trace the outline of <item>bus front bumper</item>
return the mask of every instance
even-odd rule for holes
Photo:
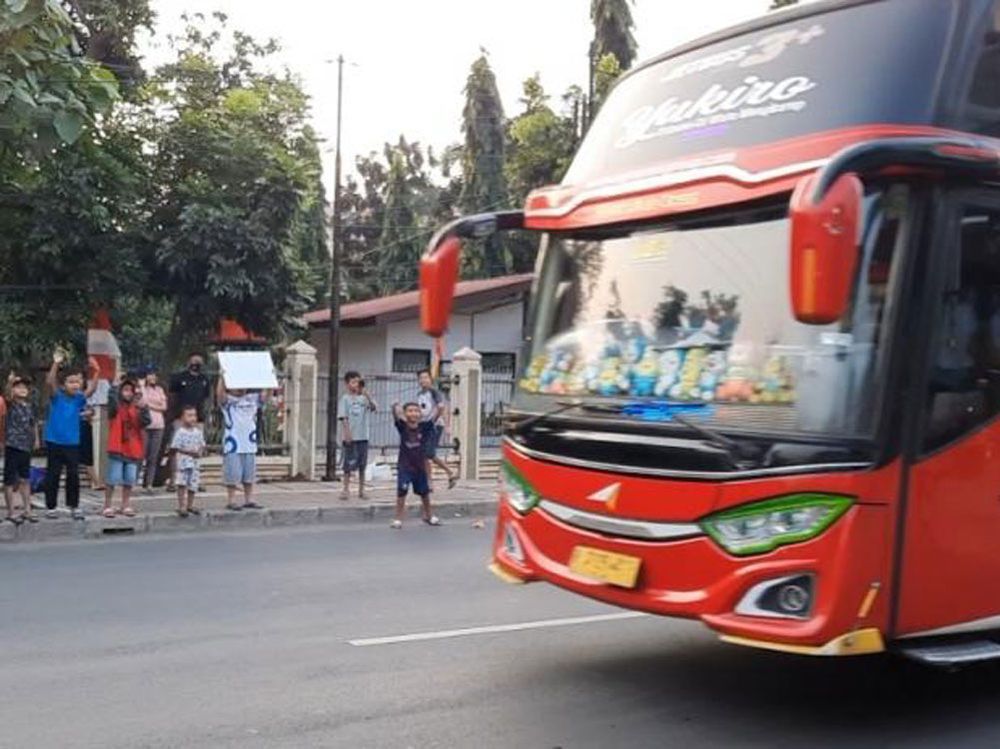
[[[885,607],[880,599],[880,556],[867,550],[884,548],[886,513],[883,507],[856,505],[817,538],[750,557],[732,557],[706,535],[656,542],[615,537],[572,526],[539,507],[522,516],[501,498],[491,570],[507,582],[545,581],[577,593],[620,607],[666,616],[699,619],[730,643],[808,655],[850,655],[880,652],[884,647],[881,635]],[[634,561],[638,568],[634,579],[611,583],[580,572],[576,556],[581,548]],[[783,614],[759,603],[788,580],[808,580],[808,604],[794,614]]]

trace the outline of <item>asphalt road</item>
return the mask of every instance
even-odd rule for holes
[[[1000,747],[1000,668],[977,668],[954,674],[930,671],[889,658],[819,661],[746,650],[720,643],[698,624],[642,617],[358,647],[353,640],[606,614],[616,611],[542,585],[513,587],[499,584],[483,569],[490,533],[458,520],[440,530],[409,524],[401,533],[376,524],[0,548],[0,747],[504,747],[552,749],[556,747]]]

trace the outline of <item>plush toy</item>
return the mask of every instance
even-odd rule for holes
[[[670,397],[676,400],[695,400],[700,399],[701,395],[700,383],[701,373],[707,354],[707,350],[703,348],[693,348],[686,351],[678,382],[670,389]]]
[[[726,370],[726,360],[725,351],[715,350],[707,354],[699,380],[700,399],[706,401],[715,400],[716,390]]]
[[[561,351],[554,354],[550,359],[540,378],[540,389],[542,393],[563,395],[567,392],[570,373],[573,368],[575,358],[570,351]]]
[[[795,395],[791,375],[784,357],[780,356],[770,356],[765,363],[760,380],[755,387],[755,394],[756,402],[771,404],[782,403],[792,403],[795,399]]]
[[[659,356],[659,376],[654,389],[654,394],[658,397],[665,397],[678,382],[684,361],[684,351],[680,349],[668,349]]]
[[[596,390],[600,395],[607,396],[619,395],[622,391],[621,386],[621,371],[623,364],[622,359],[615,357],[610,357],[603,361],[602,368],[597,380],[597,385]]]
[[[659,374],[659,363],[657,353],[651,348],[647,348],[641,359],[632,369],[631,376],[630,395],[637,397],[649,397],[654,394]]]
[[[525,391],[535,393],[539,392],[540,386],[540,378],[547,365],[548,357],[544,354],[538,354],[532,360],[519,383],[521,388]]]
[[[731,362],[721,383],[716,390],[716,398],[721,401],[738,402],[751,402],[754,392],[754,382],[753,371],[747,364],[740,362]]]
[[[636,331],[626,340],[622,354],[623,361],[632,368],[638,364],[645,354],[647,347],[647,341],[644,335],[640,331]]]

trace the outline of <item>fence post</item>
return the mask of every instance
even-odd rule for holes
[[[318,371],[317,350],[301,339],[287,348],[285,363],[285,399],[288,418],[285,432],[288,443],[291,466],[290,473],[293,478],[315,479],[316,459],[316,408]]]
[[[474,480],[479,478],[479,459],[481,428],[481,402],[482,374],[481,355],[466,346],[453,354],[451,368],[453,378],[454,434],[458,440],[458,451],[460,460],[459,477],[463,480]]]

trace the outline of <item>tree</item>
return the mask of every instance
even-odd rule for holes
[[[594,73],[594,91],[591,109],[592,115],[596,115],[615,83],[622,73],[622,69],[615,55],[610,53],[597,60]]]
[[[768,9],[770,11],[776,10],[793,5],[797,4],[799,0],[772,0],[770,5]]]
[[[591,0],[591,19],[594,26],[594,37],[590,46],[590,58],[592,67],[596,68],[597,63],[607,54],[613,54],[617,59],[622,71],[631,68],[637,54],[637,44],[633,34],[634,22],[631,11],[631,0]]]
[[[537,74],[524,82],[522,99],[523,111],[508,122],[508,143],[506,155],[505,173],[512,201],[516,205],[522,204],[531,190],[544,185],[559,183],[569,163],[575,144],[574,124],[571,119],[558,116],[548,105],[548,98]]]
[[[215,15],[219,28],[208,33],[191,25],[178,44],[177,59],[159,70],[151,83],[151,140],[155,145],[154,166],[157,191],[152,222],[157,230],[156,248],[150,260],[155,284],[150,290],[173,301],[172,321],[167,350],[176,357],[187,342],[201,341],[216,328],[221,318],[234,318],[250,330],[266,337],[280,336],[295,327],[298,316],[310,302],[310,279],[302,248],[302,230],[312,189],[313,221],[317,207],[317,154],[314,137],[306,126],[309,102],[292,75],[263,72],[277,45],[258,42],[244,34],[232,33],[229,56],[219,59],[216,51],[225,31],[225,16]]]
[[[466,84],[462,128],[464,136],[462,169],[463,177],[463,190],[459,201],[463,212],[472,213],[502,209],[510,204],[504,171],[506,136],[506,126],[503,109],[495,78],[485,51],[472,65]],[[490,277],[502,275],[509,271],[510,264],[504,244],[495,235],[482,243],[482,248],[470,245],[464,256],[466,274],[478,277]]]

